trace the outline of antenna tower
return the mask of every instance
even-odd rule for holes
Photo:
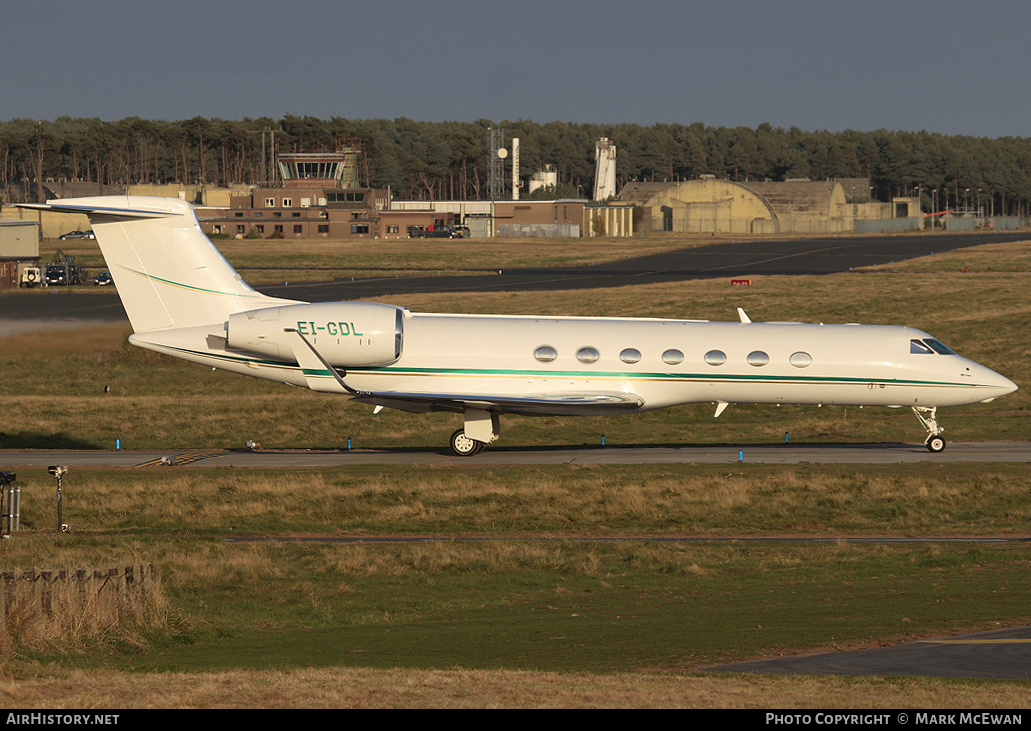
[[[500,128],[491,127],[488,129],[489,135],[489,158],[488,181],[488,192],[490,200],[497,200],[502,198],[505,189],[504,168],[504,160],[507,156],[507,151],[503,146],[503,134]]]

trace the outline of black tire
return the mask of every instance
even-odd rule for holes
[[[928,450],[933,453],[939,453],[945,450],[946,442],[941,436],[935,435],[929,437],[926,444]]]
[[[472,439],[465,434],[464,429],[458,429],[451,435],[450,442],[450,449],[456,456],[467,457],[473,456],[479,453],[485,447],[485,443]]]

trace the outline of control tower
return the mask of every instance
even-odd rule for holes
[[[279,153],[278,158],[279,166],[284,186],[295,186],[299,184],[338,188],[360,188],[358,164],[360,150],[356,144],[342,146],[338,151],[329,153]]]

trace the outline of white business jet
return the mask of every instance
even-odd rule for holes
[[[1016,384],[986,367],[960,356],[923,331],[895,326],[752,323],[740,308],[738,323],[653,319],[424,314],[387,304],[350,302],[306,303],[266,296],[249,287],[204,234],[190,205],[178,199],[134,196],[113,196],[58,200],[26,207],[87,214],[132,326],[131,344],[219,369],[344,396],[354,401],[411,412],[449,411],[464,414],[464,427],[454,432],[449,443],[455,455],[473,456],[500,436],[500,414],[588,416],[639,412],[690,403],[713,402],[717,418],[732,403],[911,407],[927,433],[926,446],[933,453],[946,448],[936,408],[990,401],[1017,390]]]

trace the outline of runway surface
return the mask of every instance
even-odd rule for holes
[[[712,666],[698,669],[720,672],[771,674],[915,676],[954,678],[1031,679],[1031,627],[1024,626],[951,637],[917,640],[897,645],[846,652],[815,654]]]
[[[871,464],[975,462],[980,463],[1000,462],[1021,463],[1031,462],[1031,442],[958,442],[949,444],[944,452],[932,454],[921,444],[720,445],[669,447],[614,447],[537,449],[489,448],[474,457],[456,457],[445,449],[371,450],[275,450],[263,451],[235,450],[100,451],[16,450],[0,452],[0,470],[57,464],[72,466],[159,467],[190,465],[212,467],[288,468],[341,467],[363,465],[453,465],[457,466],[583,464]]]
[[[469,275],[362,278],[324,282],[261,286],[259,290],[274,296],[313,302],[342,301],[417,292],[533,291],[601,288],[705,278],[768,275],[824,274],[910,259],[959,248],[1028,239],[1028,233],[979,233],[811,238],[781,241],[754,240],[681,249],[593,266],[491,270]],[[77,326],[90,323],[128,322],[116,291],[57,287],[45,291],[11,293],[0,297],[0,335],[37,328],[39,320],[53,325]]]

